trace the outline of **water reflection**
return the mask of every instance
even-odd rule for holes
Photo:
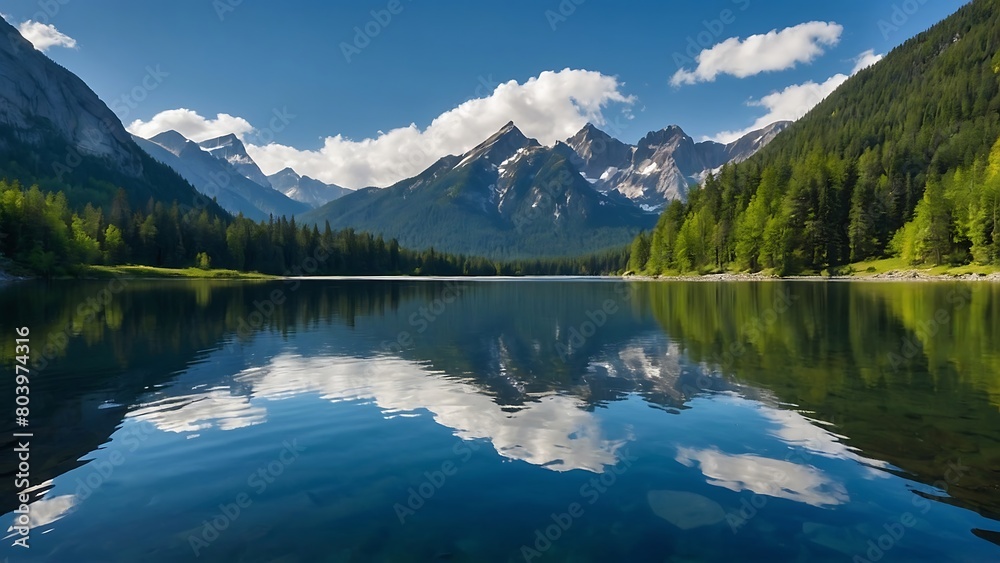
[[[162,431],[175,432],[193,432],[213,428],[224,430],[232,430],[264,422],[266,418],[266,409],[251,405],[247,398],[232,394],[229,388],[223,387],[196,394],[190,394],[174,397],[168,397],[137,405],[127,416],[150,422]]]
[[[842,504],[850,500],[844,486],[822,472],[812,467],[750,454],[727,454],[715,448],[701,449],[680,448],[676,460],[687,467],[698,467],[712,485],[726,488],[735,492],[748,491],[763,495],[786,499],[819,507]]]
[[[629,450],[640,453],[641,465],[614,494],[624,499],[605,513],[645,531],[655,521],[683,531],[730,533],[726,520],[746,494],[775,499],[775,513],[752,523],[762,538],[785,525],[805,540],[846,555],[918,495],[936,499],[942,508],[928,517],[957,537],[992,538],[1000,508],[997,468],[1000,464],[1000,313],[998,288],[979,284],[959,294],[949,285],[789,284],[794,305],[770,322],[776,284],[638,284],[625,295],[615,283],[522,282],[470,284],[432,320],[412,316],[439,297],[442,287],[432,282],[306,282],[258,326],[246,331],[247,311],[276,288],[271,284],[133,283],[92,318],[79,317],[76,305],[95,291],[85,283],[53,289],[22,285],[0,291],[0,332],[31,318],[35,334],[69,333],[66,347],[54,348],[32,393],[42,397],[32,417],[47,436],[38,442],[37,480],[48,482],[33,492],[33,525],[50,530],[62,517],[81,533],[106,520],[97,511],[127,504],[122,495],[152,476],[198,490],[213,511],[247,475],[291,429],[332,440],[335,426],[345,458],[325,458],[311,470],[337,463],[352,486],[329,484],[330,475],[300,478],[308,489],[269,501],[274,511],[320,510],[332,519],[376,520],[412,482],[398,476],[440,467],[442,446],[433,442],[436,430],[461,440],[486,443],[507,466],[476,466],[455,478],[463,495],[481,495],[479,510],[496,513],[511,496],[544,515],[554,509],[538,499],[566,488],[555,504],[573,501],[579,475],[602,475]],[[93,499],[69,492],[124,442],[123,428],[142,423],[154,429],[150,442],[98,486]],[[170,507],[179,535],[194,524],[181,519],[193,497],[163,498],[158,491],[133,507],[140,521]],[[585,338],[567,347],[572,332],[609,298],[620,306]],[[405,546],[408,531],[351,529],[355,535],[375,534]],[[350,433],[382,439],[386,451],[364,451]],[[949,321],[930,332],[922,321],[949,307]],[[848,511],[868,526],[846,531],[838,511]],[[6,513],[15,509],[9,479],[0,486]],[[490,480],[512,470],[521,491]],[[889,509],[862,511],[872,494]],[[945,478],[954,462],[967,469],[958,480]],[[196,456],[192,467],[172,466],[183,453]],[[456,519],[457,500],[440,500]],[[247,516],[262,526],[266,516]]]

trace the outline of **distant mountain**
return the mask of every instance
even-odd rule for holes
[[[39,184],[43,190],[64,191],[70,204],[75,207],[88,203],[103,205],[111,202],[119,188],[123,188],[133,204],[145,205],[150,198],[169,204],[174,201],[186,206],[194,206],[198,197],[196,191],[174,172],[151,158],[135,144],[116,116],[82,80],[38,51],[4,20],[0,19],[0,100],[0,177],[19,181],[24,185]],[[224,214],[217,206],[210,205],[209,212]]]
[[[354,191],[335,185],[325,183],[307,176],[301,176],[289,167],[267,177],[271,186],[291,199],[308,205],[314,209]]]
[[[268,188],[272,187],[267,177],[249,155],[244,145],[235,135],[231,134],[200,142],[199,146],[214,156],[229,163],[243,176],[260,185]]]
[[[260,185],[247,178],[228,161],[217,157],[202,149],[199,144],[189,140],[176,131],[167,131],[148,139],[134,138],[135,142],[155,159],[169,166],[203,193],[216,198],[222,207],[234,214],[240,213],[253,220],[264,220],[271,216],[292,216],[308,210],[309,206],[290,199],[274,189]]]
[[[788,126],[791,122],[778,122],[763,129],[752,132],[729,144],[708,141],[697,143],[679,127],[675,126],[649,133],[635,146],[626,145],[590,124],[565,142],[574,150],[574,164],[580,168],[594,187],[603,192],[617,192],[648,210],[658,209],[671,200],[685,198],[689,187],[700,183],[711,172],[730,162],[740,162],[747,159],[771,141],[774,137]]]
[[[622,245],[631,240],[631,234],[650,227],[656,219],[624,199],[603,194],[594,189],[573,164],[574,151],[562,142],[550,148],[524,136],[513,123],[509,123],[484,142],[463,155],[445,157],[417,176],[383,189],[367,188],[345,196],[301,216],[300,221],[323,224],[326,220],[335,228],[357,228],[397,238],[403,246],[416,249],[432,248],[449,252],[508,258],[579,255]]]

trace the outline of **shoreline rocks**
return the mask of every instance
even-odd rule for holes
[[[758,273],[729,273],[698,275],[670,276],[654,276],[638,275],[628,272],[622,278],[628,280],[650,281],[711,282],[749,281],[883,281],[891,282],[908,281],[924,282],[933,281],[971,281],[1000,282],[1000,273],[951,275],[945,274],[930,274],[917,270],[903,270],[867,275],[839,275],[835,276],[801,275],[783,277]]]

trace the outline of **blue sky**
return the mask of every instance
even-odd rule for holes
[[[609,0],[513,0],[502,2],[367,0],[349,2],[255,2],[251,0],[177,0],[157,3],[110,0],[0,0],[0,10],[15,26],[29,20],[54,26],[64,37],[46,49],[46,54],[84,79],[130,126],[136,119],[147,126],[132,129],[145,134],[171,123],[190,137],[203,136],[230,129],[246,138],[267,173],[284,162],[326,180],[347,184],[382,184],[478,138],[509,110],[511,120],[546,142],[563,134],[548,118],[575,127],[590,117],[606,121],[605,129],[630,143],[651,131],[676,123],[697,140],[745,130],[776,109],[758,101],[770,99],[780,113],[803,103],[801,96],[764,97],[801,84],[836,86],[831,77],[851,74],[861,53],[883,54],[962,6],[961,0],[910,0],[818,2],[791,0],[708,0],[696,2],[613,2]],[[499,84],[514,80],[513,88],[549,71],[586,70],[592,74],[551,74],[528,94],[511,88],[508,102],[470,106],[470,122],[453,110],[470,99],[491,97]],[[786,36],[772,37],[771,63],[738,48],[749,37],[790,29]],[[374,171],[363,162],[387,157],[385,151],[417,151],[392,171]],[[378,152],[351,142],[372,138],[412,124]],[[718,49],[714,68],[703,68],[691,57],[729,40],[734,49]],[[574,96],[585,91],[589,106],[573,119],[571,102],[554,98]],[[449,116],[432,138],[420,135],[443,113]],[[194,113],[156,118],[162,112],[181,108]],[[683,60],[688,83],[677,77],[679,58]],[[374,22],[373,9],[385,23]],[[218,114],[233,116],[216,122]]]

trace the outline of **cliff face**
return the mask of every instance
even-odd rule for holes
[[[0,18],[0,125],[20,141],[30,145],[43,143],[48,135],[57,135],[84,154],[108,159],[116,171],[131,177],[139,177],[142,173],[142,162],[135,146],[118,118],[83,81],[39,52],[11,25]]]

